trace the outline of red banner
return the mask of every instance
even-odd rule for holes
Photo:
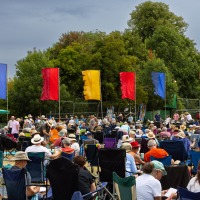
[[[136,83],[135,78],[136,80],[136,74],[133,72],[120,72],[120,79],[121,85],[122,99],[127,98],[133,100],[137,99],[136,98],[136,90],[135,92],[136,87]]]
[[[42,95],[40,99],[41,100],[53,100],[58,101],[59,99],[59,68],[45,68],[43,69],[42,69],[43,87],[42,91]]]

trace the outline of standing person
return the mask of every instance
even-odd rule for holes
[[[12,124],[15,119],[15,117],[13,116],[11,116],[10,120],[9,120],[7,125],[8,127],[8,133],[11,134],[12,126]]]
[[[17,140],[18,136],[20,127],[20,125],[18,121],[14,119],[12,122],[11,126],[12,130],[11,129],[11,134],[13,134],[13,135]]]

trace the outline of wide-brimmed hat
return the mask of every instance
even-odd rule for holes
[[[140,147],[140,144],[136,141],[130,143],[132,147],[132,148],[136,148]]]
[[[180,128],[181,130],[185,130],[186,128],[186,126],[185,125],[181,125]]]
[[[149,132],[146,136],[149,138],[155,138],[155,134],[153,132]]]
[[[180,131],[176,136],[181,138],[185,138],[186,136],[184,132],[182,131]]]
[[[41,115],[40,119],[46,119],[45,115]]]
[[[154,169],[161,170],[163,173],[163,175],[167,175],[167,173],[165,169],[163,164],[160,162],[156,160],[152,161],[151,161],[154,165]]]
[[[19,137],[24,136],[25,136],[25,133],[21,132],[19,133]]]
[[[38,144],[42,142],[43,140],[44,142],[44,138],[42,137],[38,134],[34,135],[34,136],[31,140],[32,143],[34,144]]]
[[[15,157],[10,160],[14,161],[31,161],[28,157],[27,153],[22,151],[17,151],[19,152],[15,152],[17,153],[13,156]]]
[[[131,138],[127,135],[123,135],[122,138],[122,143],[126,142],[130,142],[133,141],[133,138]]]
[[[68,139],[69,137],[70,141],[76,141],[76,138],[75,134],[69,134]]]
[[[32,118],[32,115],[30,114],[27,115],[29,116],[27,117]]]
[[[135,131],[131,130],[129,133],[129,135],[135,135],[137,133]]]

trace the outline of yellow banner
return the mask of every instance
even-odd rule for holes
[[[100,102],[101,98],[100,77],[100,71],[98,70],[85,70],[87,71],[82,71],[83,78],[84,84],[84,89],[83,93],[84,93],[85,100],[99,100]]]

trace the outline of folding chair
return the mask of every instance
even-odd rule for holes
[[[4,152],[5,152],[4,158],[5,157],[9,157],[7,156],[12,155],[12,152],[16,149],[17,145],[17,143],[11,139],[11,138],[6,135],[2,134],[0,134],[0,150]]]
[[[31,161],[32,162],[27,162],[27,164],[26,168],[29,173],[30,173],[31,177],[31,181],[34,183],[44,183],[45,181],[45,170],[44,163],[45,153],[43,152],[27,152],[28,156]]]
[[[27,197],[26,194],[26,187],[27,183],[26,176],[26,171],[25,169],[13,170],[8,169],[4,168],[2,168],[3,173],[3,177],[5,182],[8,198],[8,200],[26,200],[29,198]],[[32,198],[30,198],[29,199],[34,199],[34,197]]]
[[[74,161],[73,160],[75,156],[75,152],[68,154],[70,153],[62,152],[61,155],[61,157],[64,157],[70,160],[70,161]]]
[[[163,190],[169,189],[170,187],[175,188],[182,187],[186,188],[189,182],[190,178],[189,172],[188,170],[188,166],[186,165],[172,165],[170,166],[165,166],[165,170],[167,171],[167,175],[162,177],[162,179],[160,180],[162,187]]]
[[[4,167],[3,166],[3,159],[4,155],[3,157],[3,153],[4,152],[0,151],[0,168]]]
[[[96,133],[95,131],[93,137],[94,135],[94,139],[98,140],[100,144],[103,144],[104,134],[103,132],[97,131]]]
[[[194,167],[193,166],[192,172],[196,174],[197,172],[198,163],[200,159],[200,152],[195,151],[191,150],[190,153],[191,163],[192,163]]]
[[[67,159],[63,157],[59,158],[51,161],[47,167],[47,176],[50,182],[52,189],[53,199],[60,200],[71,200],[72,197],[75,192],[79,191],[78,183],[79,166],[73,163]],[[106,187],[107,183],[102,183],[102,185],[101,186],[97,188],[97,190],[91,193],[82,196],[79,192],[79,197],[84,199],[85,198],[89,195],[95,192],[97,192]]]
[[[134,176],[131,176],[124,178],[119,177],[114,171],[113,174],[113,179],[114,189],[116,192],[118,196],[119,200],[136,200],[136,181]]]
[[[181,162],[185,162],[187,159],[188,155],[185,149],[184,145],[182,141],[168,140],[164,140],[166,141],[161,141],[160,144],[160,148],[161,148],[167,151],[169,155],[171,155],[174,160],[180,160]]]
[[[144,153],[144,154],[148,152],[149,151],[149,147],[148,149],[147,144],[149,139],[147,138],[142,138],[141,141],[141,146],[140,153]]]
[[[200,198],[200,192],[196,193],[194,193],[190,191],[187,190],[187,189],[180,187],[178,188],[179,198],[181,200],[199,200]]]
[[[110,137],[112,138],[108,137],[105,137],[104,140],[104,148],[116,148],[117,142],[116,143],[116,138],[114,137],[115,138]]]
[[[93,172],[93,166],[98,166],[98,149],[96,145],[97,144],[88,144],[86,149],[85,147],[85,153],[87,161],[90,163],[91,169],[92,174]]]
[[[156,158],[152,156],[150,156],[150,159],[151,161],[156,160],[160,162],[165,166],[170,166],[171,164],[172,157],[171,156],[167,156],[163,158]]]
[[[18,138],[19,144],[19,148],[20,146],[19,150],[21,151],[25,151],[25,149],[29,146],[31,146],[31,137],[20,137]]]

